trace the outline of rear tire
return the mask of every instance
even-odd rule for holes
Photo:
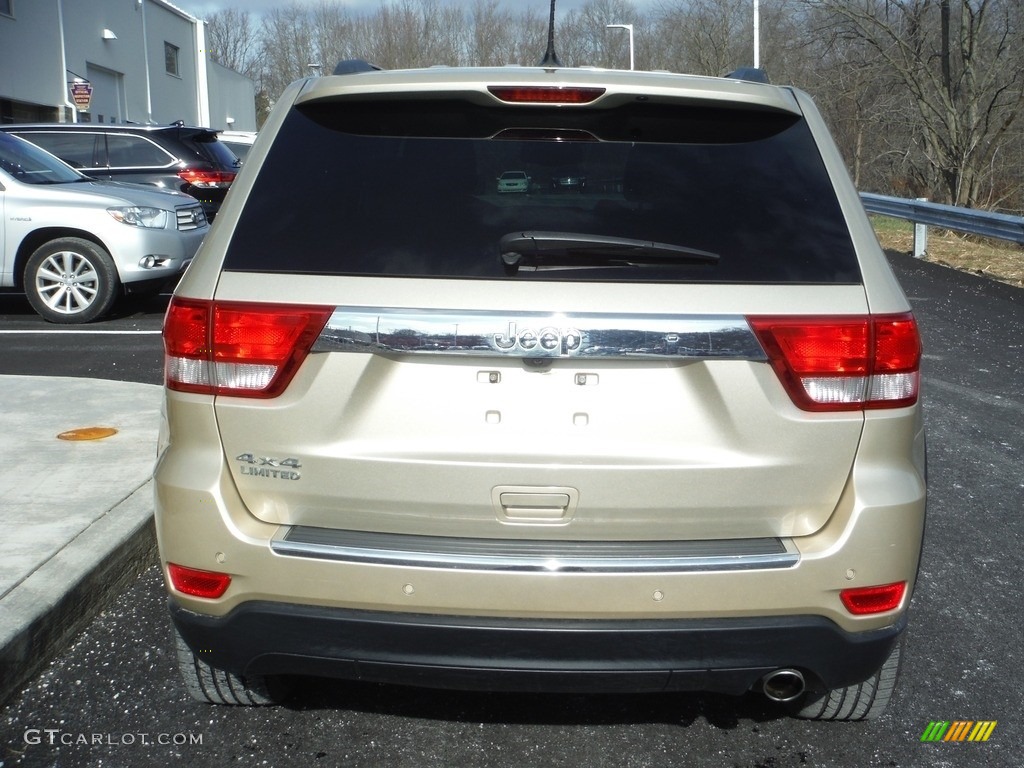
[[[224,705],[253,706],[266,706],[278,704],[286,695],[284,682],[280,679],[261,676],[240,677],[229,672],[212,667],[196,656],[175,629],[174,637],[179,667],[186,689],[192,698],[200,702]]]
[[[840,721],[874,720],[880,717],[886,709],[896,685],[900,663],[902,640],[896,644],[883,664],[868,680],[856,685],[819,692],[809,692],[799,704],[793,714],[802,719]]]
[[[24,274],[24,291],[34,310],[47,321],[61,324],[86,323],[96,319],[110,311],[118,295],[120,282],[113,260],[105,249],[91,241],[80,238],[68,237],[53,240],[38,248],[28,260]]]

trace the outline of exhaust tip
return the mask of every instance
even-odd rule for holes
[[[762,680],[762,689],[766,697],[773,701],[783,703],[792,701],[800,697],[806,689],[806,681],[803,674],[798,669],[785,668],[776,670],[766,675]]]

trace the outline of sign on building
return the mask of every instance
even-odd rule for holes
[[[91,83],[87,81],[77,81],[69,84],[70,92],[72,100],[80,112],[85,112],[89,111],[93,87]]]

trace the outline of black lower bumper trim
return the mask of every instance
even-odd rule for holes
[[[174,272],[143,280],[124,283],[123,288],[125,295],[135,298],[144,298],[154,296],[160,293],[173,291],[186,270],[181,269]]]
[[[172,621],[190,648],[209,665],[241,675],[296,674],[443,688],[506,691],[643,691],[702,690],[740,695],[753,687],[766,673],[783,667],[797,668],[823,688],[836,688],[864,681],[881,666],[906,624],[905,614],[892,626],[870,632],[848,633],[823,617],[805,616],[720,619],[625,621],[536,620],[438,616],[373,612],[261,602],[245,603],[224,617],[211,617],[186,610],[170,601]]]

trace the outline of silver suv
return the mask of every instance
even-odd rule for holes
[[[924,432],[919,401],[919,332],[818,111],[799,90],[748,81],[552,67],[359,72],[297,82],[282,96],[210,234],[172,301],[166,318],[166,418],[156,471],[157,530],[183,676],[190,692],[202,701],[249,704],[278,701],[290,676],[308,674],[416,685],[506,690],[762,692],[804,718],[845,720],[878,717],[891,696],[920,553],[925,512]],[[535,178],[587,178],[572,195],[540,185],[530,196],[501,194],[493,180],[511,167]]]
[[[0,131],[0,287],[24,291],[32,307],[44,318],[55,323],[85,323],[105,315],[121,294],[149,294],[181,276],[209,228],[201,204],[189,195],[128,184],[96,181],[76,171],[52,155],[16,136]]]

